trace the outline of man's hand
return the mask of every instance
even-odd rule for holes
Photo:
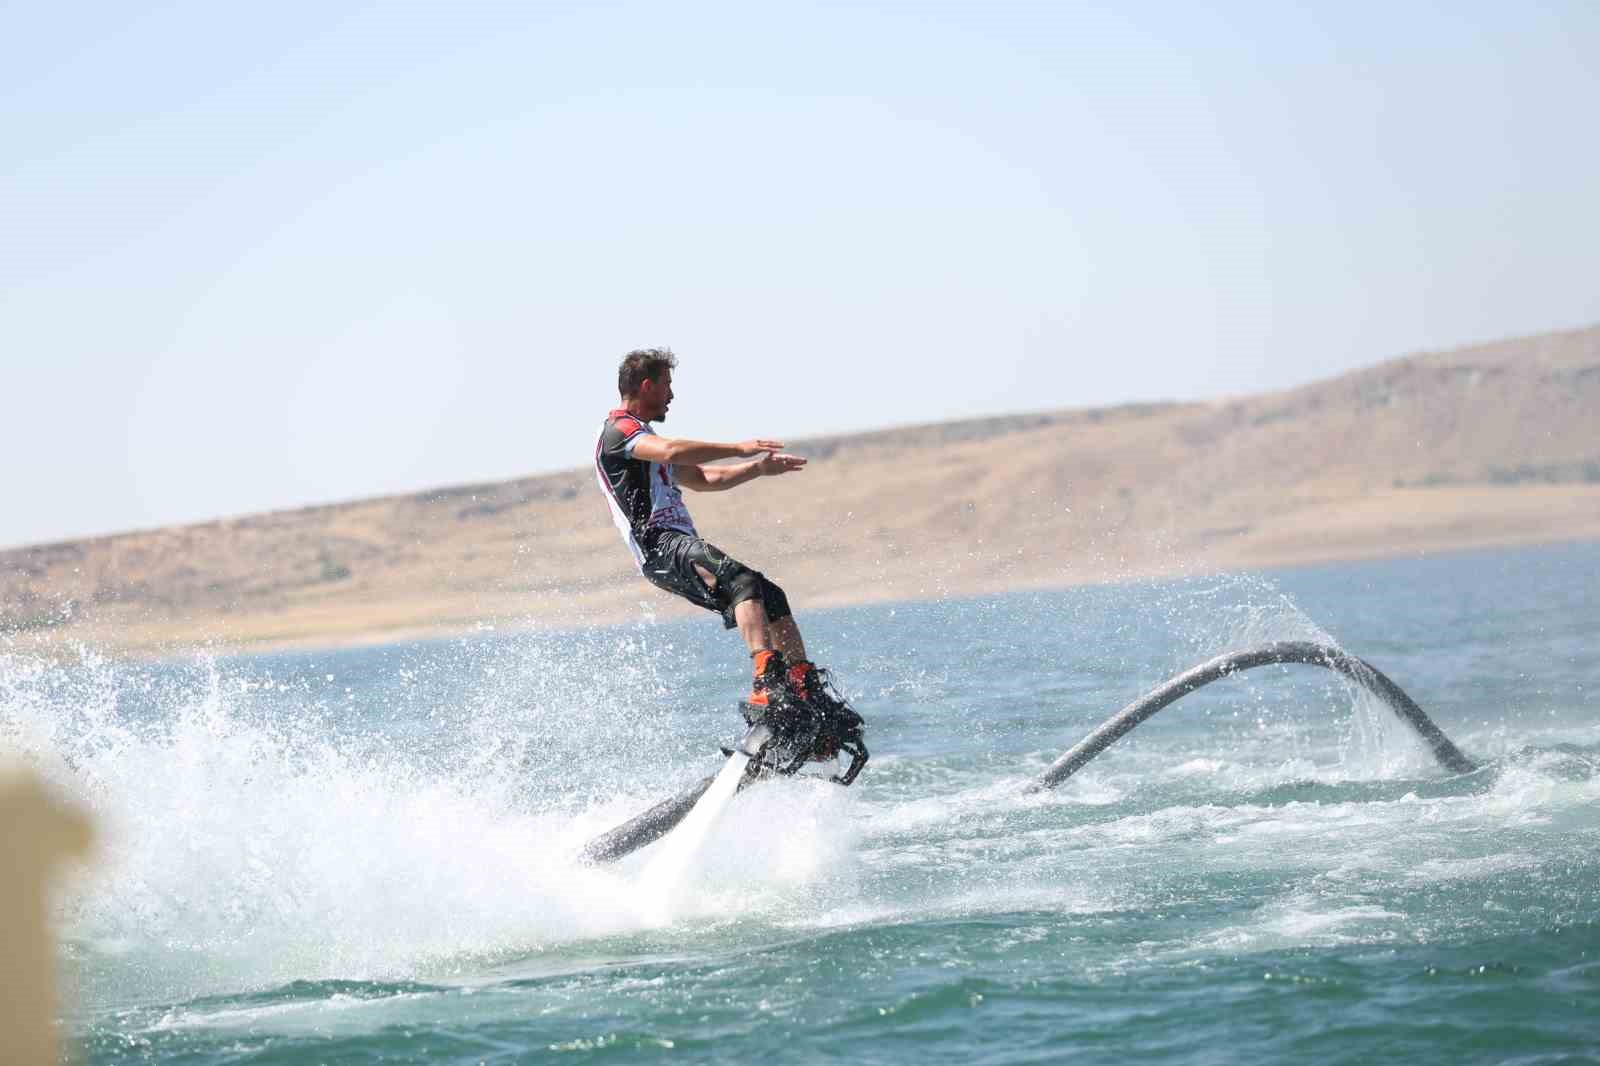
[[[799,470],[805,466],[808,461],[803,457],[774,451],[756,464],[758,472],[761,476],[771,476]]]
[[[759,477],[778,475],[800,470],[808,463],[805,458],[770,449],[761,453],[763,457],[747,462],[720,465],[674,464],[678,480],[683,487],[696,491],[724,491]],[[773,441],[751,441],[732,446],[742,448],[748,445],[768,444],[777,445]]]
[[[780,452],[784,445],[781,441],[765,439],[753,439],[737,443],[738,455],[746,457],[756,456],[768,453]]]

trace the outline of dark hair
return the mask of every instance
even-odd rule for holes
[[[676,368],[677,362],[675,355],[668,348],[653,348],[630,351],[623,359],[618,370],[618,393],[623,397],[634,396],[645,380],[657,380],[663,370]]]

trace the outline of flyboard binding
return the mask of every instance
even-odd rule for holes
[[[763,705],[740,700],[738,707],[749,728],[735,748],[721,747],[723,755],[730,757],[738,750],[750,758],[746,773],[752,778],[773,774],[792,777],[808,762],[836,760],[841,753],[850,755],[850,763],[843,773],[831,775],[832,782],[848,787],[854,781],[870,757],[862,736],[863,718],[831,692],[819,690],[810,701],[782,699]]]
[[[769,778],[795,775],[808,762],[837,760],[841,753],[851,756],[846,769],[828,779],[845,787],[854,781],[870,757],[862,736],[863,718],[830,691],[821,691],[811,701],[779,700],[763,706],[741,700],[739,707],[748,728],[734,747],[719,749],[726,758],[742,753],[749,758],[739,789]],[[579,857],[587,863],[611,863],[663,837],[685,818],[716,778],[710,775],[586,844]]]

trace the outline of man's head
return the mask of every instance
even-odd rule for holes
[[[669,348],[633,350],[624,357],[618,371],[618,388],[623,404],[646,421],[659,421],[664,419],[673,396],[672,385],[672,371],[676,366],[676,358]]]

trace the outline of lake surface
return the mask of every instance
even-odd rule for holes
[[[714,746],[733,737],[749,660],[713,617],[554,634],[499,636],[364,649],[129,665],[95,657],[54,665],[0,647],[0,726],[100,820],[101,860],[59,907],[66,963],[79,992],[66,1021],[81,1060],[94,1063],[912,1062],[1554,1062],[1600,1059],[1600,546],[1592,544],[808,613],[803,589],[789,589],[816,659],[834,667],[867,722],[873,761],[850,790],[817,779],[767,784],[736,796],[682,870],[663,872],[648,849],[611,868],[582,868],[572,858],[585,841],[720,765]],[[1184,697],[1053,791],[1026,795],[1027,782],[1104,718],[1170,676],[1223,651],[1284,639],[1333,642],[1390,675],[1483,768],[1448,774],[1383,704],[1324,669],[1266,666]]]

